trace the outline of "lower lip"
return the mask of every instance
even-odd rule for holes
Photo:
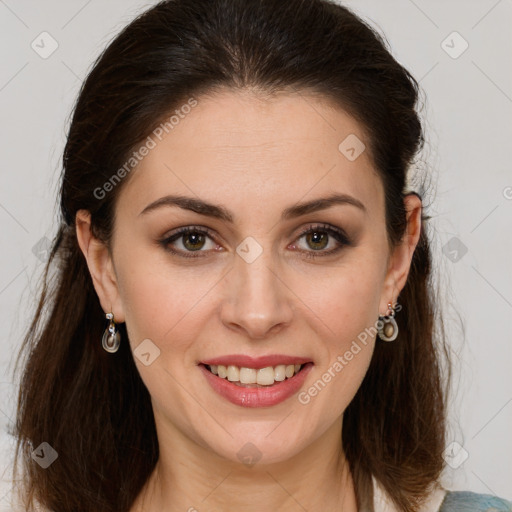
[[[219,377],[210,372],[203,364],[198,365],[214,391],[232,403],[244,407],[267,407],[275,405],[282,402],[293,395],[300,389],[313,365],[313,363],[306,363],[299,372],[292,377],[268,387],[256,388],[249,388],[238,386],[227,380]]]

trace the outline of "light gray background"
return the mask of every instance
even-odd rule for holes
[[[426,96],[424,113],[428,141],[423,158],[432,171],[438,189],[429,213],[434,217],[436,265],[443,273],[449,339],[455,352],[455,391],[451,400],[449,443],[458,442],[469,455],[463,463],[457,446],[443,479],[446,486],[454,490],[471,490],[512,499],[512,389],[511,377],[512,341],[510,322],[512,315],[512,175],[510,162],[512,98],[512,0],[392,0],[350,0],[345,3],[385,34],[397,59],[419,80]],[[0,473],[8,477],[12,439],[6,432],[15,412],[11,380],[12,360],[35,303],[34,293],[48,241],[55,232],[55,204],[62,151],[71,108],[83,80],[92,63],[111,38],[139,12],[156,3],[131,0],[45,0],[0,0],[1,59],[0,82],[1,125],[0,234],[2,263],[0,269],[0,317],[3,328],[0,339],[1,403]],[[44,60],[30,45],[39,41],[46,30],[59,44],[55,52]],[[451,34],[456,30],[470,46],[458,57],[465,41]],[[6,504],[8,489],[4,484],[0,496],[0,503]]]

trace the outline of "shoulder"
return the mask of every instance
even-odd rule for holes
[[[441,483],[435,482],[432,487],[427,498],[423,503],[420,510],[422,512],[512,512],[512,502],[502,498],[487,494],[481,494],[468,491],[448,491]],[[374,508],[375,512],[398,512],[398,510],[378,480],[373,476],[374,490]]]
[[[512,502],[498,497],[486,494],[482,494],[466,491],[447,491],[438,512],[512,512]]]

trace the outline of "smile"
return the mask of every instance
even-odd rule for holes
[[[274,367],[270,366],[258,369],[245,367],[240,367],[232,365],[227,366],[221,365],[207,365],[206,368],[219,377],[242,387],[257,387],[272,386],[277,382],[281,382],[292,377],[300,371],[302,364],[286,365],[282,364]]]
[[[288,356],[271,356],[255,359],[244,356],[231,356],[202,362],[198,365],[211,389],[220,397],[238,406],[253,408],[274,406],[284,401],[301,390],[307,376],[314,365],[310,360],[303,358],[295,358]]]

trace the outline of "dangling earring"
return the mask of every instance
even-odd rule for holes
[[[381,340],[389,342],[393,341],[397,338],[398,332],[398,327],[395,318],[395,310],[394,306],[390,303],[388,303],[388,311],[391,311],[391,313],[384,315],[379,315],[379,320],[377,321],[377,325],[378,335]]]
[[[110,353],[115,353],[119,349],[121,338],[120,334],[116,327],[114,320],[113,313],[107,313],[105,317],[109,320],[109,324],[104,333],[102,337],[102,346],[104,350]]]

